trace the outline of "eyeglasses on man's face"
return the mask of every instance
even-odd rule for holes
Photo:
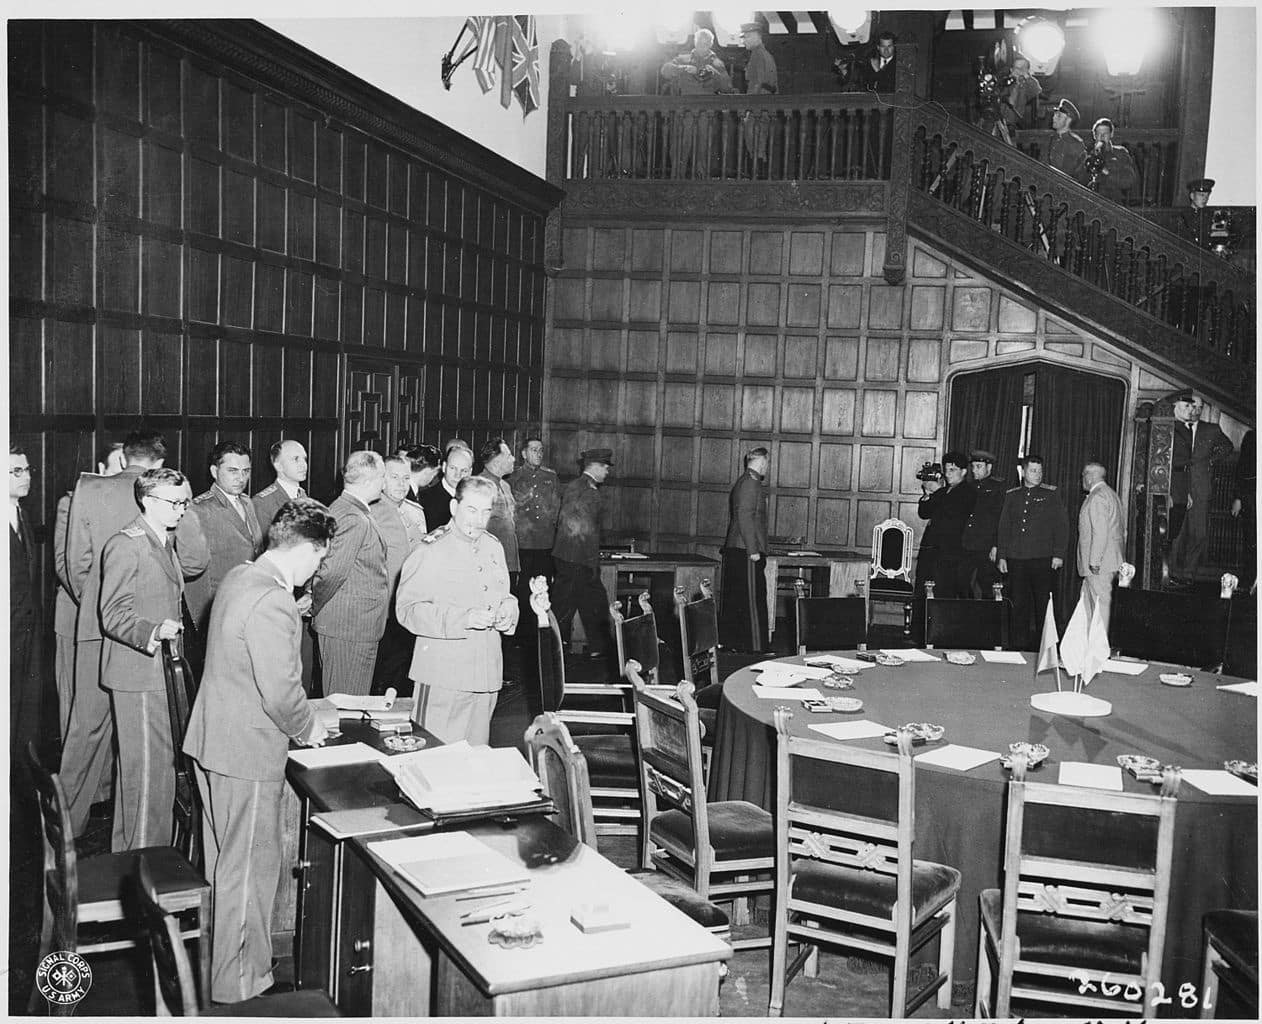
[[[174,508],[182,511],[187,509],[192,502],[188,499],[181,499],[175,500],[167,498],[154,494],[150,494],[149,497],[162,501],[170,505]]]
[[[14,477],[33,477],[36,473],[35,469],[29,466],[17,466],[10,469],[10,475]]]

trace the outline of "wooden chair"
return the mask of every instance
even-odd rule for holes
[[[866,645],[868,619],[866,599],[860,597],[840,598],[810,597],[806,582],[798,579],[795,583],[795,647],[800,655],[812,650],[855,649]]]
[[[557,806],[553,821],[588,846],[597,849],[597,837],[586,760],[561,720],[554,715],[546,713],[536,718],[526,732],[525,737],[531,763],[543,784],[544,790]],[[730,941],[730,924],[728,916],[723,910],[675,878],[658,871],[638,869],[627,872],[697,923],[725,941]]]
[[[905,1018],[936,992],[939,1009],[950,1008],[959,871],[948,866],[915,860],[915,772],[909,733],[900,731],[898,753],[871,751],[827,741],[789,736],[786,716],[777,711],[776,886],[769,1015],[781,1015],[786,984],[811,959],[818,944],[864,950],[892,958],[890,1017]],[[910,956],[935,937],[939,938],[937,975],[913,994],[908,992]],[[792,965],[787,962],[789,937],[802,945]]]
[[[1109,628],[1109,645],[1120,655],[1191,666],[1211,671],[1218,671],[1225,661],[1232,600],[1118,587],[1114,591]]]
[[[635,750],[635,725],[630,683],[568,683],[565,671],[564,645],[558,623],[550,607],[546,579],[537,576],[531,582],[531,607],[538,620],[538,665],[543,709],[571,725],[591,771],[596,818],[601,834],[638,836],[641,815],[638,771]],[[563,706],[576,696],[592,707],[580,708]]]
[[[649,591],[642,591],[635,598],[641,613],[631,618],[625,617],[617,604],[610,605],[610,614],[614,629],[618,662],[619,678],[625,678],[628,660],[635,660],[642,678],[646,685],[657,685],[660,662],[660,645],[655,616],[651,605]]]
[[[914,591],[910,572],[913,538],[912,529],[900,519],[890,518],[873,526],[871,557],[866,597],[868,604],[868,625],[873,623],[873,605],[895,604],[900,608],[903,620],[903,633],[905,637],[911,637],[911,629]]]
[[[743,901],[733,923],[747,922],[747,898],[771,891],[774,845],[772,818],[765,810],[745,801],[708,802],[703,771],[700,720],[691,682],[681,680],[673,697],[645,687],[634,690],[643,808],[641,863],[644,868],[655,868],[677,878],[705,899]],[[769,945],[769,937],[734,941],[735,949]]]
[[[1025,759],[1017,757],[1008,789],[1003,888],[981,892],[975,1016],[1008,1017],[1013,999],[1088,1007],[1134,1016],[1139,1004],[1124,992],[1148,994],[1161,979],[1169,898],[1178,769],[1166,768],[1160,795],[1131,794],[1025,781]],[[993,1014],[988,1003],[994,986]]]
[[[925,647],[1005,650],[1009,647],[1012,614],[1011,603],[1000,596],[996,600],[937,599],[932,594],[928,583],[925,604]]]
[[[1228,629],[1228,636],[1223,670],[1225,674],[1250,679],[1257,679],[1257,660],[1258,630],[1256,597],[1246,592],[1237,591],[1232,597]]]
[[[1203,921],[1204,941],[1203,974],[1200,989],[1201,1019],[1217,1017],[1257,1020],[1259,1016],[1258,934],[1258,911],[1216,910],[1205,914]]]
[[[191,666],[174,640],[162,640],[161,651],[173,748],[176,785],[173,813],[173,846],[194,865],[200,868],[204,862],[201,846],[202,813],[199,793],[196,785],[192,758],[184,753],[182,747],[190,712],[190,707],[196,691]]]
[[[181,941],[198,941],[198,975],[203,992],[209,990],[210,973],[211,885],[174,847],[156,847],[78,859],[65,796],[59,775],[47,771],[39,761],[34,744],[29,743],[27,756],[40,807],[44,854],[43,877],[45,903],[38,960],[54,951],[67,951],[85,955],[134,948],[137,944],[129,934],[89,942],[81,941],[80,925],[126,922],[124,907],[128,881],[134,874],[141,854],[148,860],[158,900],[167,913],[196,912],[196,925],[179,932]],[[28,1008],[33,1013],[41,1010],[42,996],[34,990]],[[74,1006],[53,1006],[51,1012],[70,1015]]]
[[[174,916],[161,905],[153,879],[149,855],[143,854],[137,858],[136,883],[136,906],[140,926],[148,941],[153,969],[155,1004],[158,1016],[199,1016],[200,1007],[188,957]],[[319,1018],[340,1015],[326,994],[318,990],[302,990],[296,992],[257,997],[243,1002],[213,1007],[206,1016]]]
[[[722,695],[722,683],[718,671],[718,626],[717,607],[710,580],[704,578],[699,584],[700,598],[690,602],[682,587],[673,588],[680,628],[683,677],[694,686],[696,702],[702,713],[704,741],[712,746],[717,716],[717,711]]]

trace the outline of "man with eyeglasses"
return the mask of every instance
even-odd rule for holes
[[[74,698],[67,727],[60,772],[70,811],[72,829],[77,837],[82,833],[97,795],[110,763],[112,728],[109,698],[102,686],[100,672],[103,638],[99,609],[102,553],[108,541],[137,517],[136,482],[145,471],[163,467],[167,451],[162,434],[136,430],[123,441],[124,468],[114,476],[81,474],[70,503],[64,565],[72,596],[77,600]],[[180,518],[173,537],[183,571],[190,576],[203,572],[209,563],[209,549],[196,516]]]
[[[117,741],[114,816],[111,849],[116,853],[147,847],[169,845],[172,839],[172,811],[175,792],[174,753],[161,656],[161,641],[178,639],[182,630],[180,609],[187,570],[175,548],[174,530],[185,517],[192,498],[188,480],[177,469],[148,469],[133,480],[133,494],[142,512],[106,542],[102,556],[99,613],[104,640],[101,657],[101,685],[109,692]]]

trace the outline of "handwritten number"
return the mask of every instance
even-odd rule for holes
[[[1196,1006],[1198,1002],[1195,985],[1190,982],[1185,982],[1180,985],[1178,992],[1180,1003],[1183,1008],[1192,1008]]]
[[[1152,984],[1150,988],[1156,991],[1150,998],[1150,1005],[1153,1006],[1167,1005],[1172,1004],[1172,998],[1166,996],[1163,982],[1157,981]]]
[[[1078,993],[1083,994],[1096,991],[1096,986],[1091,983],[1088,973],[1082,969],[1071,973],[1070,980],[1079,982]]]

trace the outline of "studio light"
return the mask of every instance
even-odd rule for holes
[[[741,40],[740,25],[755,21],[755,12],[745,9],[715,9],[711,14],[717,43],[722,46],[728,46],[739,45]]]
[[[828,16],[830,23],[841,41],[846,42],[855,41],[861,32],[870,25],[870,11],[858,5],[847,5],[828,10]]]
[[[1016,40],[1018,51],[1030,60],[1032,73],[1039,75],[1049,75],[1054,73],[1065,47],[1065,36],[1059,25],[1040,17],[1025,20],[1016,30]]]
[[[1157,17],[1153,11],[1140,8],[1106,10],[1095,19],[1094,33],[1104,54],[1108,73],[1112,76],[1137,75],[1144,59],[1153,48],[1159,36]]]
[[[683,44],[694,32],[694,12],[671,5],[662,4],[653,11],[654,25],[658,42],[663,44],[668,43]]]

